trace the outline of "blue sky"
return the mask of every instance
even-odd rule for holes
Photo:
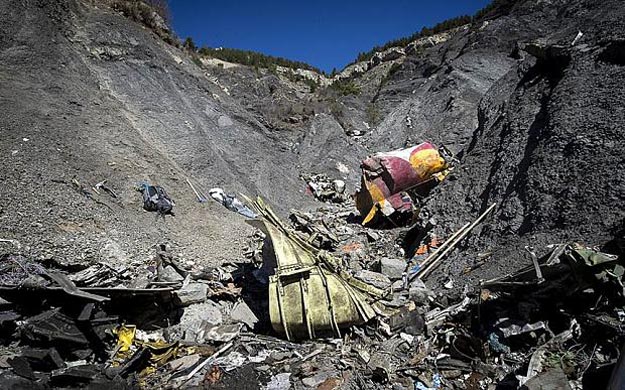
[[[295,60],[303,61],[330,72],[333,67],[340,69],[353,60],[359,52],[364,52],[387,41],[414,33],[424,26],[431,26],[446,19],[465,14],[472,15],[487,4],[490,0],[396,0],[392,1],[368,0],[322,0],[314,1],[280,0],[273,1],[233,0],[170,0],[173,27],[180,38],[192,37],[197,46],[227,47],[251,50]]]

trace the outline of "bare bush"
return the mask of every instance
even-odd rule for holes
[[[172,31],[169,24],[170,18],[170,12],[166,0],[111,0],[109,3],[112,8],[129,18],[145,26],[153,31],[162,39],[166,42],[179,47],[179,43]]]

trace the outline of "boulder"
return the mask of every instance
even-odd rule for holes
[[[381,289],[388,289],[391,285],[391,280],[387,276],[380,273],[375,272],[367,270],[359,270],[354,276],[358,279],[374,287]]]
[[[241,322],[245,324],[250,330],[254,329],[255,325],[259,320],[253,312],[249,307],[244,301],[238,301],[234,306],[230,314],[233,321],[237,322]]]
[[[203,283],[191,282],[184,286],[179,290],[175,292],[177,299],[177,303],[182,306],[186,306],[190,305],[194,303],[200,303],[205,301],[207,297],[208,290],[208,286]]]
[[[209,324],[215,326],[222,324],[223,322],[222,306],[219,303],[209,300],[203,303],[191,305],[185,308],[179,323],[166,329],[166,340],[174,340],[183,339],[186,341],[195,342],[199,338],[201,339],[204,328]]]
[[[173,266],[169,265],[165,266],[167,267],[161,268],[160,268],[158,272],[158,276],[160,281],[171,282],[182,282],[185,278],[177,272]]]
[[[397,259],[384,257],[380,261],[380,272],[388,277],[392,280],[396,280],[401,279],[406,267],[406,261],[401,259]]]
[[[429,289],[427,287],[420,278],[417,277],[410,282],[409,289],[409,296],[410,300],[414,301],[418,305],[428,305],[430,297],[434,296],[434,293]]]

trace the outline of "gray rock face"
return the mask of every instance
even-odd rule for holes
[[[342,98],[346,106],[341,121],[367,133],[358,141],[380,150],[397,148],[427,140],[448,146],[462,160],[456,171],[431,194],[420,216],[425,220],[433,216],[438,222],[436,233],[445,238],[465,223],[473,220],[493,202],[498,204],[493,216],[464,240],[460,250],[448,257],[434,278],[450,273],[460,287],[467,280],[474,284],[481,278],[490,278],[526,263],[523,246],[529,244],[536,247],[572,239],[599,244],[624,235],[625,199],[618,194],[625,180],[620,147],[624,140],[625,113],[618,108],[625,104],[623,89],[615,86],[623,83],[623,48],[620,33],[625,23],[625,8],[622,2],[608,1],[598,8],[589,1],[577,0],[572,2],[556,1],[549,4],[533,1],[519,1],[510,13],[467,29],[460,29],[443,42],[408,53],[392,74],[382,64],[353,79],[362,91],[358,97]],[[475,254],[494,250],[494,255],[479,271],[465,275],[462,270],[473,263]],[[368,129],[362,123],[367,107],[374,107],[381,117],[378,124]],[[596,156],[607,169],[595,170],[592,156]],[[385,71],[388,77],[373,88]],[[580,30],[584,35],[572,46]]]
[[[495,262],[487,262],[479,277],[488,278],[524,263],[523,248],[526,244],[542,248],[547,244],[577,240],[599,244],[623,235],[625,228],[625,201],[621,189],[625,180],[625,170],[612,168],[622,165],[622,145],[625,135],[622,130],[625,120],[624,111],[613,109],[625,103],[625,92],[615,86],[625,82],[623,66],[602,58],[602,54],[616,38],[615,32],[625,28],[625,8],[612,3],[614,8],[589,11],[588,19],[578,19],[574,16],[586,9],[588,2],[576,1],[566,5],[572,12],[572,19],[563,24],[556,22],[556,10],[546,10],[534,5],[533,12],[545,12],[539,23],[549,30],[542,43],[528,46],[537,57],[523,52],[515,66],[494,84],[481,101],[478,112],[478,125],[463,153],[462,172],[437,190],[426,209],[428,215],[435,215],[441,227],[459,227],[458,222],[471,220],[492,203],[497,203],[494,216],[468,240],[460,256],[447,260],[451,274],[461,274],[461,268],[471,263],[470,254],[486,248],[493,249]],[[583,38],[574,46],[570,46],[578,31],[584,31]],[[607,169],[594,169],[594,161],[600,161]],[[584,43],[595,45],[595,51],[588,51]]]
[[[402,259],[397,259],[384,257],[380,259],[380,270],[382,274],[386,275],[389,279],[394,280],[401,279],[406,267],[406,261]]]
[[[206,300],[208,291],[208,286],[204,283],[191,282],[175,292],[177,299],[179,305],[183,306],[187,306],[191,304],[204,302]]]
[[[256,324],[259,320],[253,312],[249,307],[244,301],[240,301],[235,304],[230,313],[231,319],[236,322],[241,322],[245,324],[249,329],[253,330]]]
[[[189,341],[195,341],[202,337],[205,329],[222,324],[224,322],[221,305],[210,300],[203,303],[191,305],[185,308],[183,314],[180,319],[180,323],[167,329],[170,340],[182,339]]]
[[[277,137],[226,92],[227,88],[206,75],[207,70],[197,66],[185,52],[167,44],[151,32],[120,14],[88,2],[73,0],[24,4],[12,0],[0,3],[0,54],[3,81],[0,93],[0,130],[0,164],[13,169],[2,172],[3,185],[0,191],[6,207],[0,218],[3,224],[13,226],[11,236],[27,247],[27,257],[40,258],[49,249],[53,256],[77,262],[109,260],[98,250],[112,240],[117,242],[130,260],[145,259],[154,252],[153,244],[166,240],[184,248],[186,258],[205,258],[215,263],[238,256],[240,243],[251,230],[225,210],[199,203],[183,178],[189,177],[204,190],[219,185],[228,191],[262,195],[284,210],[305,203],[296,166],[298,157],[291,148],[294,137]],[[140,195],[133,187],[144,180],[161,184],[176,202],[176,216],[164,223],[141,209]],[[90,187],[104,179],[120,197],[114,198],[105,193],[97,194]],[[91,193],[92,199],[73,189],[73,176]],[[40,191],[43,179],[47,191]]]
[[[388,289],[391,285],[391,280],[387,276],[380,273],[375,272],[367,270],[360,270],[353,276],[356,278],[374,287],[382,289]]]

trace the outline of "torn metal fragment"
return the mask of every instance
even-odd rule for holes
[[[260,214],[264,216],[263,220],[248,221],[254,226],[261,229],[272,240],[276,263],[275,274],[269,277],[270,320],[275,331],[286,335],[287,339],[314,338],[329,334],[340,336],[340,328],[364,323],[375,317],[376,313],[372,304],[373,297],[381,298],[385,292],[355,279],[342,268],[340,261],[310,245],[285,226],[260,198],[254,203]]]

